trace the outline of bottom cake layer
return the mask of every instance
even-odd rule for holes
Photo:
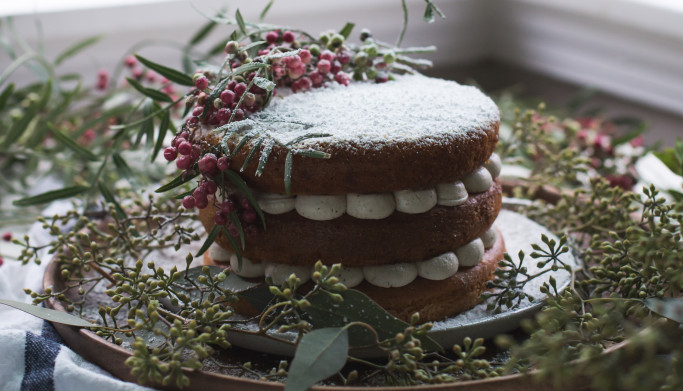
[[[401,287],[383,288],[364,282],[354,288],[366,294],[372,299],[389,312],[400,319],[408,321],[413,313],[419,312],[422,322],[441,320],[456,315],[469,309],[477,304],[481,295],[486,290],[486,282],[491,279],[499,261],[503,259],[505,251],[505,245],[501,234],[497,231],[498,237],[493,246],[486,251],[482,260],[476,265],[472,267],[464,267],[447,279],[438,281],[430,280],[419,277],[409,284]],[[214,265],[222,267],[229,267],[227,263],[213,261],[207,251],[204,255],[204,263],[208,265]],[[256,315],[251,313],[246,315]]]

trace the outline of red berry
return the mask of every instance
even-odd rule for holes
[[[177,157],[178,153],[175,147],[167,147],[164,151],[164,158],[168,161],[170,162],[175,160]]]
[[[236,96],[240,96],[244,94],[245,93],[247,89],[247,85],[243,83],[239,82],[241,83],[236,84],[234,90],[234,92]]]
[[[208,200],[207,198],[204,198],[200,199],[196,199],[195,203],[197,208],[199,209],[203,209],[207,207],[208,205]]]
[[[334,61],[332,64],[330,71],[332,74],[336,74],[341,71],[342,67],[341,68],[341,63],[338,61]]]
[[[217,225],[222,226],[226,224],[227,223],[227,219],[225,215],[223,215],[219,210],[215,215],[214,220]]]
[[[191,144],[187,141],[183,141],[178,145],[177,149],[180,154],[184,156],[189,155],[191,155],[193,148]]]
[[[176,164],[177,168],[181,170],[185,170],[191,167],[194,162],[194,160],[191,156],[187,155],[185,155],[181,156],[176,160]]]
[[[234,92],[228,89],[225,90],[220,93],[220,98],[222,102],[226,105],[230,105],[234,102],[235,94]]]
[[[349,78],[348,75],[343,72],[340,72],[336,74],[334,80],[338,83],[346,86],[349,82]]]
[[[279,37],[278,33],[274,31],[271,31],[267,33],[265,37],[266,42],[267,42],[270,44],[276,43]]]
[[[198,123],[199,121],[198,117],[191,117],[187,119],[186,123],[189,125],[194,125]]]
[[[184,208],[189,209],[193,209],[195,206],[195,199],[193,196],[189,196],[189,195],[183,198],[182,204]]]
[[[1,267],[4,263],[4,260],[1,256],[0,258],[0,265]]]
[[[291,43],[295,41],[295,36],[293,32],[291,31],[285,31],[282,36],[283,41],[289,43]]]
[[[233,116],[234,121],[240,121],[244,119],[245,118],[244,111],[241,109],[236,109],[234,112],[234,118]]]
[[[350,54],[348,51],[344,51],[338,54],[337,53],[336,59],[343,65],[344,65],[350,62],[351,58]]]
[[[252,223],[256,222],[257,216],[256,212],[252,210],[245,210],[242,214],[242,220],[246,223]]]
[[[196,161],[201,155],[201,150],[199,146],[197,145],[193,145],[192,147],[192,151],[191,155],[193,160]]]
[[[239,230],[233,223],[230,223],[228,227],[228,231],[231,236],[234,237],[240,237]]]
[[[217,184],[213,181],[206,181],[202,183],[202,185],[207,194],[212,195],[216,193],[217,189]]]
[[[317,70],[310,73],[309,77],[314,87],[320,87],[323,83],[324,77]]]
[[[12,233],[10,232],[6,232],[2,235],[2,239],[5,241],[11,241],[12,237]]]
[[[335,56],[331,51],[327,50],[325,50],[322,54],[321,52],[320,59],[322,60],[326,60],[330,62],[330,63],[335,60]]]
[[[251,210],[253,209],[249,201],[246,197],[240,199],[240,204],[243,209],[247,210]]]
[[[244,227],[244,231],[247,237],[251,237],[250,238],[255,236],[259,234],[258,227],[254,224],[248,224]]]
[[[221,122],[226,122],[229,120],[231,113],[230,109],[226,108],[220,108],[216,113],[216,118]]]
[[[318,72],[323,75],[327,74],[331,69],[331,62],[327,60],[323,59],[318,62],[317,67]]]
[[[228,214],[232,213],[235,209],[235,204],[230,199],[223,201],[221,204],[221,212],[227,215]]]
[[[217,167],[217,158],[213,153],[208,153],[202,157],[199,161],[198,166],[200,171],[204,173],[211,173],[215,171]]]
[[[304,64],[308,64],[310,61],[312,56],[310,51],[308,49],[304,49],[300,51],[299,56],[301,60]]]
[[[197,106],[193,109],[192,114],[193,116],[198,117],[203,113],[204,109],[204,107],[202,106]]]
[[[193,195],[196,201],[202,200],[207,198],[207,194],[205,189],[203,187],[199,186],[193,191]]]
[[[237,84],[237,82],[233,80],[229,82],[226,89],[234,91],[234,89]]]
[[[207,88],[208,88],[209,83],[208,79],[204,76],[200,76],[196,78],[195,83],[195,87],[199,90],[204,90]]]
[[[133,68],[137,63],[137,59],[133,55],[129,55],[125,58],[124,62],[125,66],[131,68]]]
[[[217,161],[217,166],[219,170],[224,171],[230,168],[230,161],[228,157],[226,156],[221,156]]]
[[[144,72],[140,69],[133,69],[132,74],[133,78],[137,80],[138,80],[142,77],[143,73]]]
[[[256,98],[254,94],[250,92],[249,92],[245,94],[244,97],[243,103],[247,106],[252,106],[255,104],[256,100]]]
[[[378,83],[383,83],[388,81],[389,80],[388,75],[384,73],[380,73],[375,79],[375,82]]]
[[[305,91],[306,91],[310,90],[312,86],[312,82],[310,78],[308,77],[303,77],[297,81],[298,83],[298,90]]]

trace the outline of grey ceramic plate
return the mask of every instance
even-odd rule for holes
[[[453,344],[461,343],[465,337],[476,338],[489,338],[516,329],[522,319],[530,317],[542,307],[544,299],[538,288],[552,276],[555,278],[558,287],[566,287],[571,281],[571,273],[561,269],[554,272],[550,272],[534,280],[525,286],[524,291],[536,300],[523,302],[521,307],[496,314],[486,310],[486,302],[452,318],[436,322],[429,336],[448,350]],[[526,253],[525,264],[530,275],[540,270],[536,267],[536,261],[529,257],[532,251],[531,244],[536,243],[542,244],[540,235],[544,234],[559,243],[559,239],[545,228],[523,216],[510,210],[502,209],[495,224],[504,237],[507,251],[514,261],[518,261],[517,255],[521,249]],[[242,333],[233,333],[229,337],[230,342],[234,345],[266,353],[293,356],[295,348],[292,343],[297,335],[293,333],[280,333],[272,332],[267,336],[253,335]],[[353,355],[366,358],[385,357],[385,352],[373,349],[354,350]],[[578,268],[577,259],[570,253],[565,253],[560,257],[564,263]],[[517,200],[505,200],[504,207],[513,209]],[[253,324],[253,329],[257,330],[257,325]]]

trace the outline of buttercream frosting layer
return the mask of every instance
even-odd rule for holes
[[[266,215],[266,230],[253,237],[247,237],[243,255],[250,259],[276,260],[285,264],[302,265],[312,265],[319,259],[325,264],[341,263],[347,266],[360,266],[422,261],[453,250],[481,236],[493,223],[501,207],[502,193],[500,186],[497,182],[485,192],[471,195],[463,204],[453,207],[438,205],[427,212],[419,214],[408,214],[397,212],[382,220],[361,220],[346,214],[330,221],[316,221],[299,216],[295,211],[279,215]],[[200,211],[200,217],[208,232],[213,228],[215,211],[210,207]],[[231,249],[229,242],[220,235],[217,240],[222,247]]]

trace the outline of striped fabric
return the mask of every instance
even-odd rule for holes
[[[53,326],[49,323],[25,313],[0,304],[0,391],[149,391],[153,389],[118,380],[102,369],[84,360],[65,345]],[[41,265],[30,264],[23,266],[15,262],[6,260],[0,268],[0,298],[30,303],[31,299],[23,291],[24,287],[37,291],[41,289],[44,270],[50,259],[49,254],[45,253],[41,257]],[[28,233],[32,244],[48,243],[49,239],[38,225],[33,225]],[[0,253],[6,253],[5,245],[0,241]],[[45,210],[48,216],[58,211],[52,210]]]

